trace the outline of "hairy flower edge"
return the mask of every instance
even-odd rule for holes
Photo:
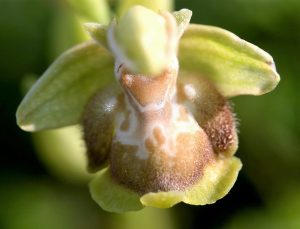
[[[236,180],[242,165],[241,161],[235,157],[229,157],[227,158],[219,158],[206,168],[203,175],[195,184],[183,191],[172,191],[166,192],[148,193],[142,196],[115,182],[111,176],[109,167],[106,168],[100,171],[97,175],[91,182],[89,187],[93,200],[103,209],[110,212],[122,213],[128,211],[136,211],[141,209],[146,206],[161,208],[169,208],[180,202],[182,202],[193,205],[200,205],[211,204],[222,198],[230,191]]]

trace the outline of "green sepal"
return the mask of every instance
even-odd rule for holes
[[[141,197],[141,202],[146,206],[150,206],[160,208],[166,208],[171,207],[177,203],[182,202],[193,205],[202,205],[211,204],[215,202],[223,197],[227,194],[234,184],[236,180],[242,165],[239,159],[235,157],[230,157],[228,158],[218,159],[211,164],[206,167],[203,175],[199,181],[185,191],[172,191],[166,192],[150,193],[146,194]]]
[[[110,170],[107,168],[99,172],[94,179],[90,183],[90,187],[89,185],[91,195],[94,201],[103,209],[110,212],[121,213],[129,211],[136,211],[141,209],[144,207],[141,203],[139,199],[139,195],[136,193],[120,185],[113,180],[110,174]]]
[[[106,25],[95,23],[85,23],[84,25],[85,29],[94,40],[98,42],[98,43],[104,47],[109,50],[108,42],[107,38],[107,34],[108,28]]]
[[[162,10],[165,11],[172,11],[173,7],[173,1],[171,0],[150,0],[152,1],[146,0],[123,0],[119,2],[117,10],[117,14],[118,16],[122,16],[128,9],[135,5],[140,5],[157,12]]]
[[[192,24],[188,27],[180,41],[179,54],[179,58],[181,69],[188,72],[209,78],[215,85],[221,94],[226,97],[230,97],[245,94],[258,95],[266,93],[274,89],[279,82],[280,78],[276,71],[273,59],[269,54],[256,46],[241,39],[232,33],[223,29],[211,26],[197,25]]]
[[[36,131],[61,127],[78,123],[88,99],[98,90],[114,80],[113,66],[114,60],[109,52],[94,42],[86,42],[69,50],[61,55],[48,69],[40,78],[26,95],[17,110],[16,116],[18,125],[24,130],[29,131]]]
[[[167,34],[166,20],[162,16],[147,8],[137,5],[132,7],[122,16],[118,22],[114,21],[112,22],[109,33],[109,41],[110,47],[116,58],[122,62],[130,71],[136,74],[144,74],[150,76],[157,76],[164,70],[169,63],[169,56],[167,50],[169,43],[169,38]]]

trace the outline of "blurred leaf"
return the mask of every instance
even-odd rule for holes
[[[100,228],[102,225],[105,229],[107,220],[106,220],[89,198],[88,193],[84,190],[72,187],[64,186],[60,183],[56,183],[41,179],[35,176],[34,178],[26,177],[22,180],[18,179],[13,179],[0,185],[0,199],[1,203],[0,214],[0,222],[1,228],[8,229],[33,229],[37,228],[46,229],[65,229],[69,228],[76,229],[82,229],[80,228],[91,229]]]
[[[64,7],[61,7],[56,10],[49,28],[49,40],[47,48],[47,53],[48,61],[51,62],[56,58],[63,52],[72,47],[88,39],[89,38],[88,34],[84,31],[82,22],[76,14],[69,9]]]
[[[49,68],[33,87],[25,97],[18,108],[17,113],[17,123],[23,129],[29,131],[36,131],[45,129],[56,128],[69,125],[77,124],[83,111],[84,107],[91,95],[109,82],[114,81],[113,66],[113,58],[107,51],[94,42],[87,42],[71,49],[60,56]]]
[[[37,133],[33,133],[33,141],[36,148],[39,157],[51,173],[60,179],[67,182],[75,184],[85,184],[92,178],[92,174],[87,173],[87,159],[85,154],[86,149],[85,149],[81,130],[79,126],[70,126],[68,127],[46,131],[41,131]]]
[[[71,5],[73,7],[74,11],[78,13],[78,15],[82,17],[85,21],[92,22],[96,22],[106,24],[108,24],[110,20],[110,13],[109,8],[107,2],[107,0],[67,0]]]
[[[268,92],[274,89],[280,80],[278,75],[275,69],[272,57],[267,53],[255,46],[241,39],[228,31],[216,27],[200,25],[190,25],[184,34],[180,42],[180,48],[179,55],[180,65],[183,70],[192,72],[210,79],[224,96],[229,97],[244,94],[260,95]]]
[[[49,21],[49,14],[51,10],[47,1],[35,0],[0,0],[0,80],[4,81],[5,83],[12,82],[16,83],[25,73],[38,71],[43,63],[43,53],[45,46],[45,39],[47,39],[47,25]]]
[[[143,229],[170,229],[179,228],[176,224],[172,214],[171,209],[165,210],[167,209],[158,209],[147,207],[137,212],[133,212],[127,213],[120,215],[118,215],[118,220],[115,220],[112,222],[113,226],[112,228],[119,229],[140,229],[142,224],[143,225]]]
[[[299,216],[300,208],[300,201],[299,188],[295,187],[288,187],[286,192],[282,193],[275,198],[270,200],[267,205],[263,208],[259,209],[250,209],[246,211],[241,212],[232,218],[228,224],[223,228],[233,229],[237,228],[250,229],[255,228],[259,229],[272,228],[295,228],[295,229],[300,227],[300,220]]]

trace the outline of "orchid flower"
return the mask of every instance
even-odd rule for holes
[[[259,95],[272,91],[280,81],[273,60],[268,53],[223,29],[206,25],[189,24],[192,12],[186,9],[171,13],[164,11],[157,12],[141,6],[133,6],[107,26],[95,23],[85,23],[86,29],[93,39],[77,46],[64,53],[55,61],[30,90],[21,103],[17,111],[17,123],[25,131],[36,131],[56,128],[76,124],[81,124],[87,151],[89,172],[98,172],[89,185],[93,199],[105,210],[115,212],[122,212],[138,210],[146,206],[168,208],[180,202],[195,205],[203,205],[213,203],[227,194],[234,184],[242,165],[239,159],[234,156],[238,146],[236,120],[229,98],[239,95]]]

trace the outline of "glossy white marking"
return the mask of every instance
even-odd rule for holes
[[[111,112],[116,107],[117,103],[117,99],[115,97],[111,97],[113,98],[110,98],[108,102],[105,104],[104,108],[105,112]]]
[[[183,88],[185,96],[190,100],[192,100],[196,98],[197,93],[194,87],[190,84],[185,84]]]

